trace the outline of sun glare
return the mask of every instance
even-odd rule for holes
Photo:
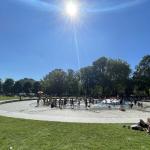
[[[74,18],[77,17],[78,13],[79,10],[78,5],[75,1],[68,1],[66,4],[66,13],[70,18]]]

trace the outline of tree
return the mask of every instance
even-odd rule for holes
[[[97,98],[103,94],[102,91],[102,87],[100,85],[96,85],[92,90],[91,88],[91,92],[93,97],[97,97]]]
[[[105,57],[102,57],[97,60],[93,62],[93,72],[94,70],[93,74],[95,75],[95,86],[101,87],[102,89],[102,96],[109,95],[111,95],[111,82],[109,78],[108,77],[108,65],[109,59]]]
[[[36,81],[35,83],[34,81],[33,88],[34,93],[38,94],[36,93],[42,89],[41,84],[39,81]]]
[[[93,89],[95,85],[95,79],[96,81],[95,75],[93,70],[93,66],[87,66],[89,67],[85,67],[80,70],[81,78],[82,87],[83,91],[86,96],[91,96],[92,92],[91,89]]]
[[[28,94],[32,92],[32,83],[28,81],[26,83],[25,81],[23,88],[24,92]]]
[[[14,85],[14,93],[17,94],[24,92],[23,91],[23,86],[20,81],[16,81]]]
[[[30,93],[34,91],[32,91],[33,89],[33,85],[35,81],[34,79],[26,78],[22,79],[18,81],[21,85],[22,87],[22,92],[26,93]]]
[[[42,85],[44,88],[45,93],[55,96],[59,96],[66,95],[66,72],[62,71],[64,70],[58,69],[56,69],[54,70],[44,77],[42,81]]]
[[[68,96],[78,96],[79,94],[79,79],[77,73],[75,72],[71,69],[69,69],[66,76],[66,91]]]
[[[80,71],[81,73],[81,78],[83,89],[84,90],[86,95],[91,96],[93,95],[97,97],[100,96],[115,96],[125,94],[127,90],[128,86],[128,82],[130,75],[131,71],[130,67],[127,63],[127,62],[120,60],[121,59],[117,60],[109,59],[105,57],[102,57],[95,61],[94,61],[92,66],[82,68]]]
[[[145,55],[147,56],[144,56],[140,62],[136,67],[136,70],[133,75],[133,79],[135,84],[135,89],[134,89],[136,93],[137,94],[141,93],[143,95],[148,95],[149,97],[150,93],[150,55]]]
[[[0,94],[4,93],[3,92],[3,84],[1,78],[0,80]]]
[[[12,95],[13,93],[14,80],[12,79],[6,79],[3,85],[3,90],[6,95]]]
[[[27,82],[29,82],[33,85],[35,81],[34,79],[26,78],[22,79],[18,81],[22,84],[22,86]]]
[[[147,56],[144,56],[140,62],[136,67],[136,71],[134,73],[134,77],[143,77],[150,78],[150,55],[145,55]]]
[[[108,67],[107,74],[108,77],[111,82],[111,88],[113,89],[112,94],[113,95],[117,96],[118,95],[128,94],[126,92],[129,87],[128,88],[129,83],[128,83],[130,79],[131,70],[129,64],[126,62],[119,59],[118,60],[114,60],[110,59],[108,62],[108,66],[106,67]]]

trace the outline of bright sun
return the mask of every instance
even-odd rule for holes
[[[77,17],[78,13],[79,9],[78,11],[79,7],[78,9],[78,4],[74,1],[68,1],[66,4],[66,13],[70,18],[74,18]]]

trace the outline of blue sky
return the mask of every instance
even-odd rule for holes
[[[0,49],[1,53],[0,64],[0,78],[4,79],[10,77],[16,79],[27,77],[39,80],[50,71],[56,68],[68,69],[70,68],[77,70],[80,65],[82,67],[90,65],[95,60],[102,56],[122,59],[126,61],[130,64],[133,70],[143,56],[150,53],[150,0],[100,0],[77,0],[83,4],[80,7],[80,13],[79,17],[76,21],[70,22],[67,16],[63,16],[63,0],[0,0]],[[77,42],[75,42],[74,35],[74,27],[75,25]],[[78,52],[79,57],[76,56]],[[78,64],[78,57],[79,59],[79,65]]]

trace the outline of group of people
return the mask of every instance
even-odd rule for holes
[[[129,107],[132,109],[134,105],[140,107],[138,108],[143,108],[143,103],[141,102],[137,102],[136,100],[133,102],[129,103]]]
[[[81,98],[71,97],[69,98],[65,97],[61,98],[55,97],[50,97],[44,96],[46,97],[39,96],[37,100],[37,108],[39,105],[40,100],[42,100],[44,105],[47,105],[51,107],[52,108],[53,108],[57,107],[61,109],[66,108],[67,105],[71,107],[73,110],[76,107],[80,107],[80,104],[83,103],[84,103],[86,108],[88,108],[92,105],[90,104],[94,104],[94,100],[91,98]]]

